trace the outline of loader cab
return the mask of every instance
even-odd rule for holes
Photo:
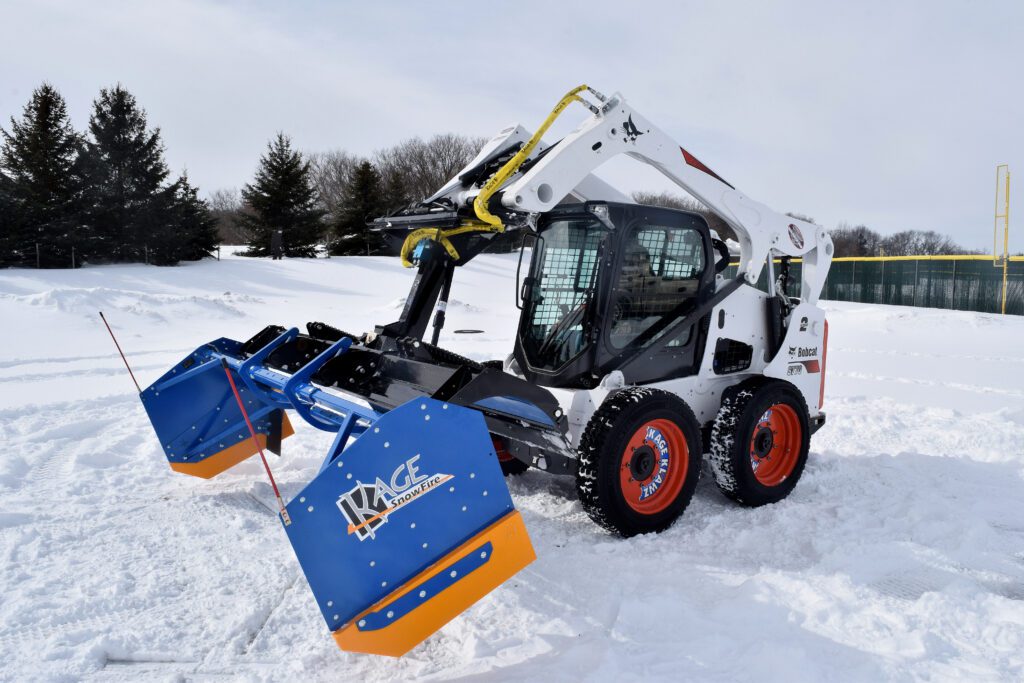
[[[560,207],[543,215],[538,222],[528,274],[521,289],[522,311],[514,356],[527,379],[542,386],[590,388],[611,370],[621,370],[627,382],[637,384],[693,374],[699,361],[704,336],[700,323],[689,314],[713,294],[715,280],[710,231],[706,220],[698,213],[629,204],[591,202]]]

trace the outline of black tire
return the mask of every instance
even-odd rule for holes
[[[500,465],[502,470],[503,475],[507,477],[520,475],[526,472],[530,467],[529,465],[513,457],[512,459],[508,460],[500,461]]]
[[[492,440],[501,468],[503,475],[506,477],[519,475],[525,473],[531,466],[515,457],[508,452],[504,438],[492,435]]]
[[[661,531],[669,527],[686,509],[697,486],[702,460],[700,428],[690,408],[677,395],[651,388],[634,387],[621,390],[609,396],[591,418],[580,441],[578,473],[576,479],[577,492],[585,510],[596,523],[609,530],[624,536]],[[651,447],[645,437],[640,446],[634,447],[642,428],[656,426]],[[634,499],[635,488],[649,491],[649,486],[655,486],[654,492]],[[672,460],[672,455],[678,455],[686,447],[681,459]],[[654,458],[653,469],[648,469],[650,456]]]
[[[805,467],[809,449],[810,434],[808,409],[800,392],[791,384],[777,380],[742,383],[726,391],[711,433],[710,465],[717,485],[726,496],[745,506],[755,507],[777,502],[787,497],[796,485]]]

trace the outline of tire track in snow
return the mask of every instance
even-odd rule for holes
[[[116,353],[87,356],[73,356],[38,358],[17,358],[9,360],[0,361],[0,369],[30,365],[64,364],[84,361],[103,360],[120,361],[120,356]],[[149,355],[183,354],[192,351],[194,347],[181,347],[177,348],[139,351],[134,350],[128,355],[132,358]]]
[[[953,382],[949,382],[872,374],[863,372],[845,372],[829,370],[830,377],[839,377],[862,380],[874,381],[884,383],[898,383],[957,390],[974,393],[990,395],[994,394],[1014,398],[1024,398],[1024,392],[1012,389],[975,385]]]
[[[158,610],[166,609],[165,605],[140,606],[136,604],[122,607],[106,607],[98,605],[91,607],[95,613],[88,616],[33,624],[0,632],[0,644],[10,644],[23,642],[27,640],[46,640],[54,636],[55,632],[64,632],[83,629],[100,630],[128,620],[147,615]]]
[[[123,419],[117,416],[111,417],[109,408],[97,408],[86,412],[76,419],[60,423],[58,419],[49,419],[44,415],[38,415],[43,423],[51,426],[30,430],[28,439],[35,444],[46,443],[49,449],[40,462],[34,463],[24,481],[22,491],[31,491],[36,496],[52,482],[65,479],[76,466],[76,456],[91,444],[102,439],[103,445],[94,449],[100,452],[117,446],[138,437],[137,430],[128,429],[128,434],[121,435],[117,440],[103,438],[113,426],[122,424]],[[64,418],[64,411],[59,412]]]
[[[66,400],[43,403],[25,404],[17,408],[0,409],[0,419],[8,426],[12,424],[17,420],[26,418],[33,419],[43,424],[51,424],[55,418],[44,414],[55,413],[58,421],[67,422],[66,416],[71,415],[80,416],[75,422],[84,422],[92,415],[99,413],[106,415],[120,410],[120,404],[137,403],[139,395],[130,389],[124,393],[79,400]],[[126,410],[119,414],[127,414]]]
[[[1024,364],[1024,357],[1016,356],[991,356],[964,354],[952,354],[930,353],[918,351],[907,351],[896,349],[873,349],[833,346],[828,349],[831,354],[844,353],[854,353],[881,356],[936,359],[946,360],[988,362]]]
[[[0,377],[0,383],[14,383],[33,382],[53,380],[64,380],[72,378],[88,378],[121,376],[127,373],[123,365],[106,368],[95,367],[81,370],[61,371],[46,373],[15,375],[8,377]],[[132,369],[137,373],[157,370],[164,371],[169,367],[170,363],[161,363],[149,365],[133,365]]]
[[[277,600],[267,609],[264,617],[256,629],[254,629],[244,648],[243,655],[248,655],[256,641],[279,608],[284,604],[288,597],[300,580],[300,572],[294,572],[293,578],[281,592]]]

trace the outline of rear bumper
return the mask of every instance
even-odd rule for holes
[[[824,426],[826,421],[826,412],[821,412],[816,416],[810,417],[810,432],[812,435],[817,432],[820,428]]]

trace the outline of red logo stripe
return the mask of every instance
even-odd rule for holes
[[[682,147],[679,147],[686,163],[691,166],[708,174],[722,182],[731,188],[736,189],[730,184],[714,172],[712,170]]]

